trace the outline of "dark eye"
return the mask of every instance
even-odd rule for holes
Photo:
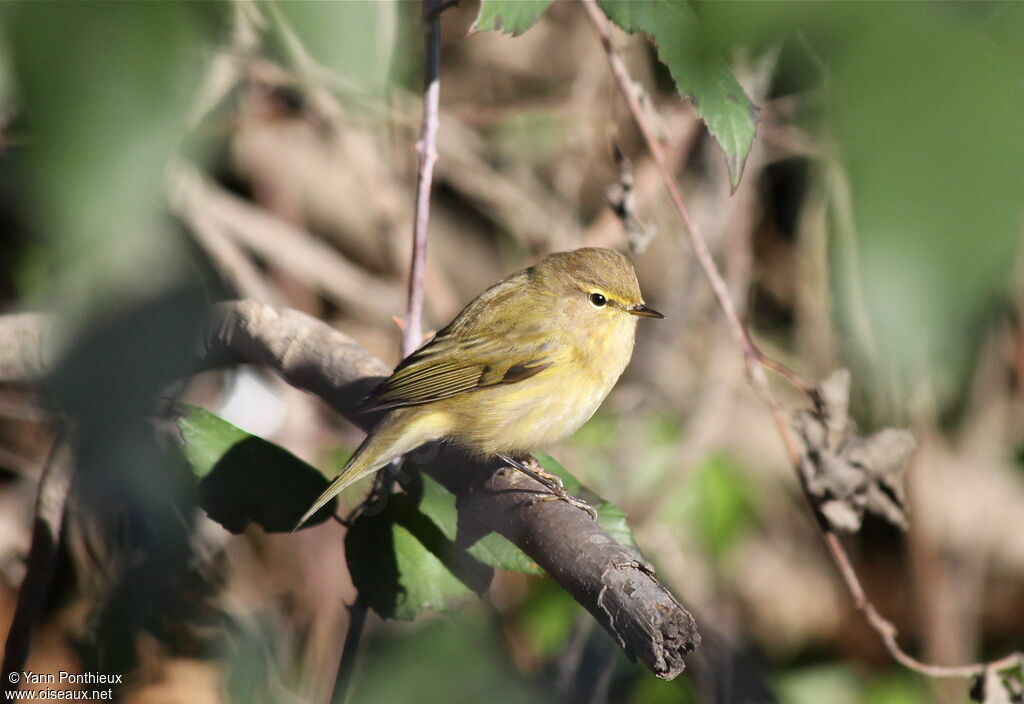
[[[594,306],[600,307],[604,306],[607,302],[606,297],[600,293],[594,292],[589,295],[589,299]]]

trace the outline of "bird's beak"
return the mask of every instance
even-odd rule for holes
[[[631,314],[640,317],[649,317],[659,319],[664,319],[665,316],[657,311],[642,304],[638,304],[628,308],[627,311]]]

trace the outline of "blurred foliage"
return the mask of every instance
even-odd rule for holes
[[[347,558],[353,579],[379,613],[416,621],[370,623],[358,701],[545,701],[580,616],[580,608],[551,581],[494,571],[538,572],[536,565],[499,535],[457,549],[454,499],[427,477],[358,518],[342,556],[337,525],[291,536],[192,530],[196,502],[233,531],[252,521],[269,531],[286,531],[327,480],[281,445],[308,457],[354,437],[303,400],[294,402],[271,443],[194,408],[180,423],[192,475],[154,439],[151,414],[190,372],[195,332],[221,287],[208,255],[166,211],[167,165],[183,155],[266,213],[294,224],[387,285],[402,287],[414,133],[419,75],[408,68],[422,51],[418,3],[260,2],[2,3],[0,223],[19,244],[0,248],[5,306],[55,309],[64,330],[63,353],[52,381],[53,401],[78,421],[78,457],[86,524],[69,544],[77,572],[59,594],[91,621],[66,627],[87,665],[134,666],[139,633],[155,633],[170,658],[209,656],[201,645],[219,623],[196,576],[206,551],[229,560],[202,577],[259,626],[262,647],[240,650],[225,668],[237,701],[317,699],[303,688],[334,666],[340,606],[354,597],[350,584],[321,584]],[[1008,504],[1019,494],[1024,452],[1016,415],[963,451],[956,436],[1020,390],[1012,340],[996,351],[1001,381],[978,383],[982,345],[1012,326],[1012,268],[1021,256],[1024,3],[604,2],[600,6],[619,27],[654,40],[619,38],[670,144],[687,94],[718,144],[698,137],[678,172],[717,258],[746,287],[733,243],[749,210],[749,319],[754,330],[800,370],[853,364],[864,426],[910,416],[934,435],[926,473],[949,466],[962,477],[952,490],[920,481],[934,504],[907,545],[866,537],[864,575],[909,640],[935,649],[936,615],[907,608],[912,599],[970,592],[961,570],[998,599],[955,604],[978,629],[952,645],[967,654],[992,632],[1019,643],[1021,547]],[[781,702],[914,704],[934,699],[928,684],[880,663],[879,643],[850,626],[848,599],[836,590],[762,409],[714,361],[736,351],[716,341],[718,315],[674,235],[679,223],[642,178],[644,160],[589,23],[576,3],[485,0],[445,10],[441,137],[428,290],[437,317],[544,248],[588,243],[602,217],[607,186],[621,180],[612,145],[634,160],[641,210],[662,231],[637,262],[645,292],[671,315],[661,328],[642,332],[634,365],[612,400],[559,454],[619,506],[592,495],[549,456],[541,462],[598,507],[601,524],[627,546],[639,542],[669,584],[738,642],[767,652]],[[347,315],[271,258],[244,253],[283,301],[329,319],[378,351],[390,352],[396,332]],[[618,659],[612,689],[616,702],[700,702],[693,680],[659,681]],[[197,127],[190,122],[197,95],[226,55],[231,83]],[[0,532],[0,583],[16,576],[27,535]],[[770,89],[756,96],[750,68],[765,52],[780,54]],[[981,412],[935,429],[929,420],[965,406],[971,383]],[[46,444],[3,415],[0,442]],[[726,387],[717,422],[706,423],[704,386]],[[224,390],[206,378],[189,391],[214,406]],[[893,584],[893,557],[916,569],[912,587]],[[822,246],[822,288],[809,284],[816,245]],[[734,186],[754,143],[741,191],[730,199],[725,182]],[[523,36],[465,36],[475,26]],[[24,488],[36,475],[19,469],[9,483]],[[369,185],[362,191],[334,179],[341,172]],[[496,574],[489,605],[474,599]],[[343,109],[320,112],[324,92]],[[438,619],[425,606],[459,608]],[[805,175],[781,187],[790,167]],[[253,687],[270,671],[274,688]],[[1016,465],[990,458],[1015,452]],[[548,240],[522,235],[560,230]]]
[[[429,621],[415,631],[370,642],[366,646],[367,663],[359,682],[358,701],[368,704],[388,704],[413,699],[417,701],[464,703],[492,700],[511,703],[552,701],[553,697],[544,688],[516,671],[505,652],[498,646],[501,641],[492,621],[477,609],[468,609],[463,613]]]
[[[817,666],[794,671],[780,678],[779,685],[782,701],[788,704],[809,704],[822,701],[823,697],[837,704],[923,704],[932,700],[925,684],[908,672],[867,680],[852,673],[846,668],[831,666]]]
[[[402,52],[405,48],[396,43],[398,4],[385,2],[279,2],[260,0],[258,6],[265,11],[268,19],[270,46],[302,74],[311,70],[310,59],[327,71],[326,75],[343,81],[346,89],[373,94],[383,92],[386,86],[393,53]]]
[[[723,456],[714,456],[695,468],[688,481],[687,491],[682,492],[691,509],[680,509],[680,515],[686,517],[690,530],[702,536],[711,555],[721,559],[729,552],[751,527],[756,515],[750,487],[744,472],[734,462]]]
[[[32,292],[38,300],[45,294],[51,303],[80,313],[93,305],[113,305],[129,290],[134,297],[172,283],[182,275],[186,260],[163,215],[165,165],[185,133],[185,120],[201,75],[203,52],[222,5],[161,2],[97,5],[75,2],[5,3],[3,20],[17,78],[17,97],[31,126],[32,148],[17,153],[27,178],[33,228],[50,245],[46,253],[57,273],[56,287]]]
[[[1021,228],[1019,203],[1024,182],[1024,103],[1020,95],[1023,14],[1018,3],[945,4],[941,3],[711,3],[697,3],[712,43],[723,48],[787,41],[803,47],[803,81],[823,82],[826,111],[812,127],[848,173],[857,232],[855,247],[843,233],[843,212],[836,212],[835,268],[840,316],[857,347],[849,350],[874,392],[892,403],[900,399],[947,404],[960,400],[987,319],[1007,303],[1012,263],[1019,254]]]
[[[724,151],[733,189],[738,186],[755,134],[756,110],[728,66],[713,50],[707,51],[697,17],[686,3],[667,0],[646,0],[640,3],[629,0],[601,0],[599,5],[611,21],[628,33],[641,32],[655,41],[659,56],[669,69],[680,95],[690,98],[696,111]],[[526,31],[550,5],[550,0],[483,0],[474,28],[481,30],[502,30],[518,36]]]

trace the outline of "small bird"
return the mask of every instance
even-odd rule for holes
[[[644,304],[634,268],[625,256],[607,248],[585,248],[552,254],[534,266],[511,275],[487,289],[465,307],[453,321],[403,361],[367,399],[365,411],[388,410],[326,490],[298,522],[297,529],[330,500],[354,482],[429,441],[451,441],[480,458],[499,458],[547,485],[557,497],[593,510],[566,494],[556,476],[544,472],[528,453],[571,435],[594,414],[622,374],[633,352],[637,317],[665,317]]]

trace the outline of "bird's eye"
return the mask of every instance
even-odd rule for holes
[[[600,293],[594,292],[589,295],[589,299],[592,304],[597,307],[601,307],[605,305],[607,301],[606,297]]]

